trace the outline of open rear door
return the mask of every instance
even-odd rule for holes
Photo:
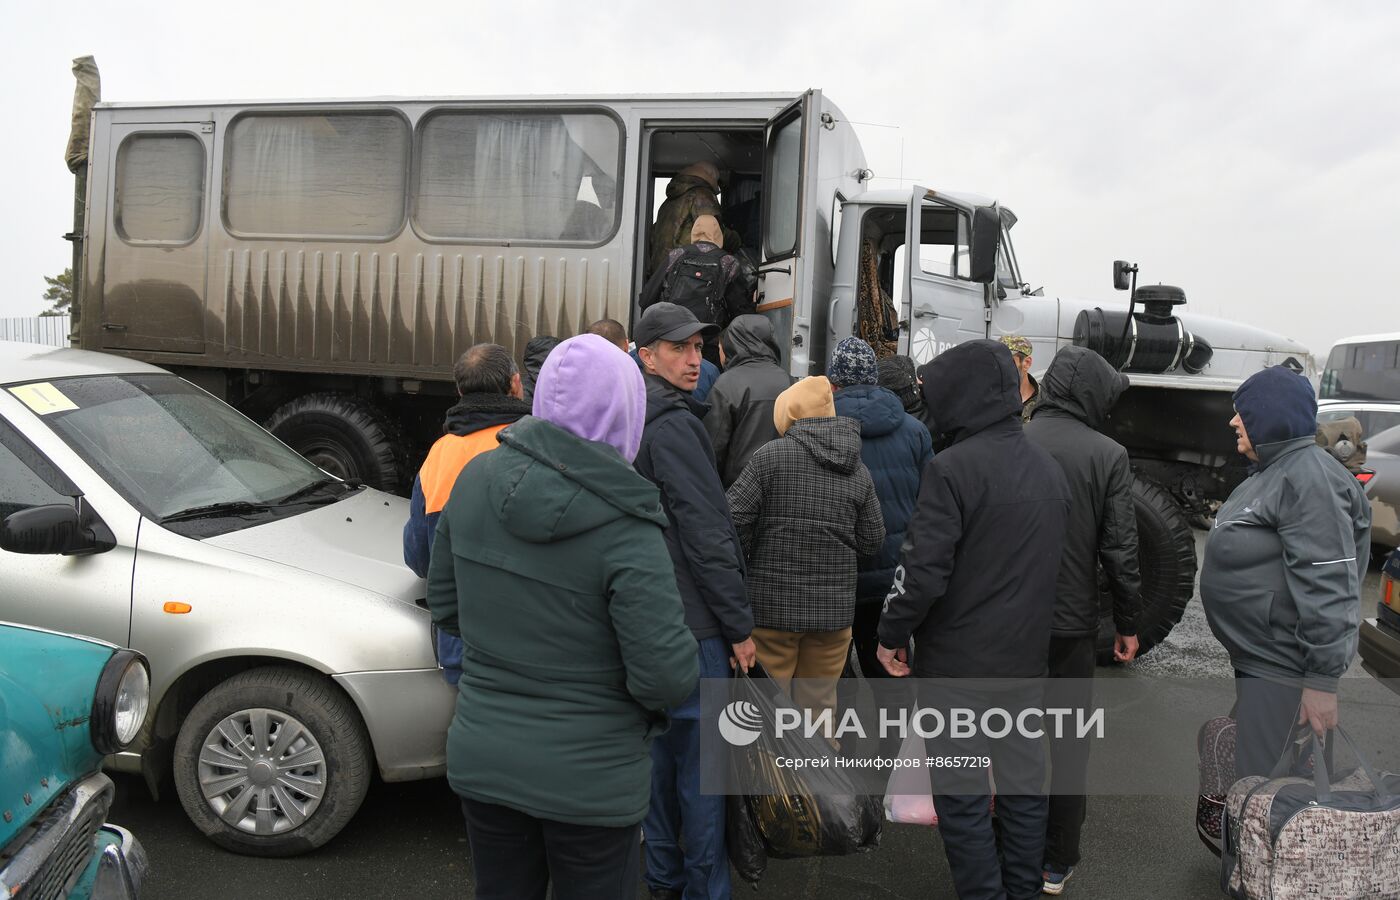
[[[973,229],[978,209],[932,190],[915,185],[908,206],[902,268],[900,352],[910,355],[920,366],[958,342],[987,337],[990,312],[988,285],[973,280]]]
[[[815,243],[812,190],[815,180],[817,139],[814,130],[815,117],[820,111],[820,91],[810,90],[767,122],[765,133],[763,192],[763,260],[759,269],[758,310],[773,319],[774,331],[785,354],[784,365],[796,376],[810,375],[813,349],[812,273],[803,260]]]

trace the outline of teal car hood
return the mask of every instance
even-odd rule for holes
[[[98,769],[102,759],[91,743],[89,725],[95,691],[101,672],[116,648],[102,642],[0,622],[0,780],[0,812],[11,814],[0,818],[0,846],[5,846],[66,786]]]

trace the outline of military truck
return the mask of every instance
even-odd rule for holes
[[[1312,374],[1313,357],[1295,342],[1246,326],[1180,314],[1180,292],[1142,287],[1132,308],[1047,297],[1025,286],[1009,236],[1016,216],[987,197],[927,190],[877,191],[851,120],[817,89],[797,94],[594,97],[560,96],[95,104],[75,227],[80,345],[165,366],[241,409],[332,474],[402,491],[453,399],[451,363],[474,342],[494,341],[521,358],[527,341],[538,335],[569,337],[603,316],[633,323],[653,216],[670,178],[697,161],[713,161],[723,173],[719,198],[724,220],[757,266],[757,309],[772,319],[793,375],[822,373],[829,348],[897,305],[898,349],[924,362],[954,342],[1015,332],[1030,338],[1042,370],[1058,347],[1075,341],[1096,349],[1129,373],[1132,384],[1110,427],[1133,456],[1147,603],[1143,647],[1165,638],[1191,596],[1196,556],[1187,517],[1203,514],[1241,478],[1227,430],[1231,390],[1250,372],[1283,361]]]

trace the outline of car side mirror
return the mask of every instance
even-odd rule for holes
[[[996,279],[997,259],[1001,234],[1001,219],[995,207],[978,207],[973,212],[970,270],[969,275],[971,281],[984,284],[991,284]]]
[[[106,551],[115,547],[115,539],[104,523],[94,517],[91,525],[85,525],[77,506],[54,504],[28,508],[9,514],[0,525],[0,548],[10,552],[37,555],[79,555]]]

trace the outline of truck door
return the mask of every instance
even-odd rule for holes
[[[912,191],[907,215],[904,247],[895,253],[897,261],[902,254],[902,279],[900,352],[911,356],[920,366],[956,343],[988,336],[988,310],[985,285],[972,280],[972,235],[975,210],[918,185]]]
[[[101,317],[102,347],[111,349],[203,353],[207,263],[206,258],[211,175],[213,123],[207,122],[113,125],[111,139],[117,150],[111,155],[103,268]]]
[[[765,133],[763,190],[763,259],[759,270],[758,311],[772,318],[776,338],[790,357],[783,361],[794,376],[809,375],[814,330],[812,319],[812,273],[803,258],[815,246],[815,212],[810,194],[815,183],[817,138],[813,131],[821,97],[820,91],[810,90],[767,122]]]

